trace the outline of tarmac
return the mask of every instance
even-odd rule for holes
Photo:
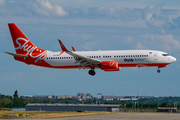
[[[73,117],[59,118],[43,119],[29,119],[32,120],[180,120],[180,114],[178,113],[117,113],[115,114],[96,115],[82,116]],[[21,120],[28,120],[26,119],[20,119]],[[19,119],[15,119],[15,120],[19,120]],[[8,119],[3,119],[6,120]]]

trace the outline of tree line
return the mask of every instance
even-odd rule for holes
[[[80,104],[81,102],[79,100],[75,99],[69,99],[71,98],[65,99],[56,99],[40,98],[20,98],[16,97],[12,98],[12,96],[10,96],[0,95],[0,108],[5,108],[20,107],[24,107],[29,103],[64,103],[69,104],[73,103]]]
[[[104,101],[102,100],[100,101],[95,98],[92,100],[88,100],[80,101],[76,99],[72,98],[64,99],[57,99],[39,98],[17,98],[19,97],[12,98],[12,96],[10,96],[0,95],[0,108],[5,108],[20,107],[24,107],[29,103],[58,103],[75,104],[109,104],[120,104],[124,106],[125,104],[126,108],[135,108],[146,109],[150,108],[165,107],[174,107],[174,105],[173,101],[171,97],[168,99],[169,98],[165,98],[165,100],[161,98],[160,99],[160,100],[149,99],[144,99],[134,102],[136,101]],[[175,99],[177,102],[177,106],[180,110],[180,100],[177,98],[172,98]],[[163,101],[164,102],[159,102],[159,101]],[[169,102],[170,101],[172,102]]]

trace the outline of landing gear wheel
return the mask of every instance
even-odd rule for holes
[[[160,73],[160,70],[158,68],[157,72]]]
[[[91,70],[90,69],[88,73],[91,75],[93,71]]]
[[[95,75],[95,71],[93,70],[89,70],[89,72],[88,73],[93,76]]]
[[[94,70],[92,73],[93,76],[96,74]]]

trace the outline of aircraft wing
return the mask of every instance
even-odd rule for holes
[[[101,63],[101,61],[100,60],[96,60],[85,57],[74,53],[69,51],[67,52],[66,50],[66,53],[74,57],[75,57],[76,62],[74,63],[78,63],[78,62],[84,67],[88,65],[96,65]]]
[[[80,65],[84,67],[90,65],[97,65],[101,63],[101,61],[100,60],[96,60],[92,59],[82,56],[70,51],[68,51],[61,41],[62,40],[58,40],[62,49],[62,52],[60,54],[64,53],[65,52],[70,55],[74,57],[75,57],[76,62],[74,63],[80,63]]]

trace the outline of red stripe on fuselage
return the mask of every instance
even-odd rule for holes
[[[170,63],[153,63],[151,64],[118,64],[119,67],[164,67]],[[83,67],[78,65],[63,66],[52,66],[45,62],[44,62],[40,65],[39,66],[51,68],[66,69],[75,69],[79,68],[90,69],[90,66]],[[99,67],[95,66],[93,67],[97,68]]]
[[[37,61],[35,64],[35,60],[33,58],[29,57],[25,59],[23,58],[15,57],[15,59],[19,61],[24,62],[29,65],[31,64],[34,65],[44,67],[51,68],[66,69],[75,69],[79,68],[90,69],[90,66],[83,67],[78,65],[62,66],[53,66],[49,64],[43,60]],[[146,63],[144,64],[118,64],[119,67],[157,67],[161,68],[162,67],[167,67],[165,66],[171,63]],[[95,66],[93,67],[97,68],[99,67]]]
[[[163,67],[164,65],[164,67],[169,64],[171,63],[146,63],[144,64],[118,64],[119,67]]]

